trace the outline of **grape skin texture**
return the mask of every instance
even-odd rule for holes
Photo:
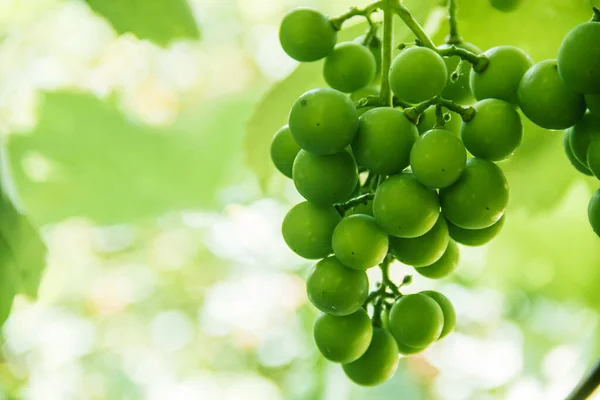
[[[461,126],[461,137],[466,148],[473,156],[494,161],[501,161],[511,156],[521,143],[523,135],[523,126],[518,112],[508,103],[504,101],[496,99],[485,99],[478,102],[473,106],[476,111],[475,117],[468,122],[463,122]]]
[[[335,255],[344,265],[350,268],[360,270],[365,270],[380,264],[384,259],[388,251],[388,235],[380,229],[373,217],[362,214],[357,214],[346,217],[338,224],[333,233],[332,244]]]
[[[328,85],[333,88],[342,92],[349,93],[360,89],[366,86],[373,80],[376,70],[376,62],[371,52],[366,47],[354,42],[344,42],[336,45],[333,50],[325,59],[323,67],[323,76]]]
[[[424,267],[432,264],[440,259],[448,246],[449,238],[447,223],[444,217],[440,215],[436,223],[432,229],[422,236],[414,238],[399,238],[390,236],[389,241],[390,252],[402,263],[416,267]]]
[[[440,94],[446,86],[448,73],[443,58],[433,50],[423,47],[411,47],[401,51],[393,60],[391,66],[389,73],[389,82],[392,92],[400,99],[410,103],[418,103],[427,100]]]
[[[434,263],[428,266],[417,268],[416,271],[421,275],[431,279],[439,279],[450,275],[457,267],[459,261],[460,253],[458,246],[453,240],[450,240],[446,249],[446,250],[440,259]]]
[[[444,318],[444,325],[442,331],[438,340],[442,339],[450,333],[454,329],[456,322],[456,315],[455,310],[452,304],[448,298],[440,292],[428,290],[420,292],[421,293],[428,296],[438,303],[438,304],[442,310]]]
[[[488,228],[472,230],[473,229],[463,229],[449,222],[447,223],[450,237],[458,243],[468,246],[481,246],[488,243],[498,235],[502,229],[505,221],[505,214],[499,220]]]
[[[285,52],[294,59],[301,62],[308,62],[318,60],[328,55],[333,49],[337,40],[337,33],[333,26],[327,17],[315,9],[304,7],[299,7],[290,11],[283,19],[280,26],[279,33],[280,44]]]
[[[343,151],[339,153],[330,155],[314,155],[302,149],[296,157],[293,168],[293,179],[297,190],[305,199],[317,205],[331,205],[343,202],[349,199],[355,188],[358,182],[358,176],[357,167],[351,154],[347,151]]]
[[[389,234],[395,236],[409,238],[421,236],[428,232],[435,224],[439,215],[439,200],[436,192],[423,186],[412,174],[404,173],[389,177],[376,189],[373,205],[374,215],[380,227]]]
[[[351,363],[343,364],[343,369],[346,375],[354,382],[359,385],[366,386],[376,386],[390,379],[396,372],[399,363],[397,343],[391,333],[384,329],[380,328],[374,328],[371,342],[368,349],[362,357]]]
[[[284,175],[289,178],[292,178],[292,171],[293,163],[297,154],[300,150],[300,148],[293,138],[287,124],[285,126],[278,130],[275,134],[271,142],[270,153],[272,161],[276,168]]]
[[[497,46],[482,53],[489,58],[489,63],[486,69],[481,72],[477,72],[473,71],[470,76],[471,88],[476,99],[481,100],[488,98],[494,98],[506,101],[514,105],[518,104],[517,90],[522,77],[525,73],[533,64],[533,60],[522,50],[513,46]]]
[[[589,203],[588,208],[588,218],[591,226],[596,234],[600,237],[600,189],[593,194],[593,195]]]
[[[316,320],[313,329],[314,340],[317,347],[324,357],[330,361],[340,363],[347,363],[352,362],[358,359],[366,352],[372,339],[373,329],[370,317],[365,310],[362,308],[357,311],[347,316],[333,316],[326,314],[320,315]]]
[[[409,161],[411,149],[418,137],[418,131],[416,126],[406,118],[403,112],[397,109],[386,107],[379,107],[366,112],[359,118],[359,125],[357,134],[352,144],[352,150],[359,163],[372,172],[377,174],[388,175],[399,173],[409,165]]]
[[[291,109],[289,117],[289,128],[297,144],[303,149],[317,155],[333,154],[344,150],[353,140],[358,128],[358,116],[355,106],[348,96],[336,90],[327,88],[320,88],[307,91],[296,100]]]
[[[571,130],[569,129],[564,131],[563,138],[563,148],[566,155],[569,161],[574,168],[581,173],[586,174],[584,175],[592,176],[593,174],[587,165],[582,164],[577,158],[574,154],[570,142]]]
[[[424,294],[409,294],[401,297],[392,307],[390,313],[390,330],[397,341],[409,346],[419,348],[425,347],[437,340],[442,332],[444,321],[443,311],[436,301]]]
[[[318,207],[306,201],[294,206],[283,219],[282,228],[282,235],[287,245],[297,254],[304,258],[311,259],[319,259],[330,255],[333,251],[331,238],[335,228],[341,220],[341,217],[334,207]]]
[[[467,165],[459,180],[452,186],[440,190],[440,197],[442,209],[446,218],[457,226],[467,229],[482,229],[491,226],[501,218],[508,203],[509,193],[507,181],[501,169],[492,162],[477,158],[472,158],[467,161]]]
[[[352,314],[361,308],[363,303],[367,299],[369,287],[367,275],[364,271],[353,270],[346,267],[338,260],[334,257],[328,257],[318,262],[313,268],[307,280],[307,294],[310,301],[316,308],[325,313],[336,316],[342,316]]]
[[[579,93],[588,94],[595,94],[600,93],[600,23],[596,22],[587,22],[579,25],[572,29],[565,37],[560,45],[557,58],[559,73],[564,82],[573,90]]]
[[[558,68],[556,60],[546,60],[536,64],[527,71],[521,80],[518,91],[519,105],[523,113],[538,126],[548,129],[566,129],[575,124],[584,114],[586,110],[586,105],[583,95],[576,93],[566,86],[558,74]]]
[[[569,129],[569,135],[570,145],[574,155],[584,166],[588,167],[587,156],[587,152],[593,138],[596,136],[600,135],[600,118],[599,118],[588,112],[583,117],[578,123]]]
[[[443,57],[447,68],[448,74],[447,84],[442,93],[442,97],[446,99],[452,100],[460,104],[471,104],[474,100],[470,85],[471,64],[467,62],[463,62],[459,70],[459,75],[457,81],[452,81],[450,75],[456,70],[461,59],[459,56],[454,56],[450,57]],[[475,54],[480,54],[482,51],[476,45],[466,42],[455,44],[456,48],[461,48],[469,51]],[[442,49],[450,48],[451,44],[442,44],[437,48]]]

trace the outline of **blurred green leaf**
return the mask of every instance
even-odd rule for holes
[[[119,34],[130,32],[141,39],[148,39],[162,46],[166,46],[175,39],[184,38],[199,39],[199,30],[190,8],[186,0],[154,0],[150,1],[138,0],[85,0],[94,11],[107,19]]]

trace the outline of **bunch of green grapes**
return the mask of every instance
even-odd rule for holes
[[[383,0],[332,19],[311,8],[294,8],[284,17],[279,30],[280,44],[288,55],[301,63],[322,60],[322,73],[329,88],[316,88],[303,93],[291,107],[288,123],[275,134],[271,146],[271,159],[278,170],[293,181],[304,201],[294,206],[283,219],[282,235],[289,248],[306,259],[317,260],[307,279],[308,300],[322,313],[314,325],[314,341],[325,359],[341,364],[348,377],[359,385],[372,386],[390,379],[398,366],[398,355],[419,353],[454,330],[456,318],[452,304],[441,292],[401,293],[410,276],[398,285],[391,281],[388,273],[394,259],[412,267],[421,276],[435,280],[450,275],[459,263],[459,245],[480,246],[490,242],[503,228],[509,196],[507,180],[496,163],[507,159],[518,149],[524,133],[518,108],[535,123],[551,130],[571,127],[570,140],[576,157],[589,157],[585,167],[600,168],[600,139],[592,141],[600,106],[600,23],[591,23],[574,39],[567,38],[557,59],[535,63],[523,50],[512,46],[498,46],[483,52],[457,35],[455,24],[447,43],[436,47],[413,19],[409,25],[418,38],[414,44],[401,44],[399,53],[392,60],[391,37],[386,35],[385,14],[382,36],[370,15],[387,2],[384,13],[397,11],[401,18],[410,14],[398,0]],[[355,40],[337,43],[337,33],[345,19],[361,14],[371,23],[367,34]],[[370,292],[366,270],[379,266],[383,275],[375,290]],[[587,91],[590,110],[584,117],[585,102],[568,81]],[[600,227],[600,194],[596,194],[592,214]]]

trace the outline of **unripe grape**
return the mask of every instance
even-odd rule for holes
[[[595,21],[580,24],[571,30],[565,37],[560,45],[557,58],[558,62],[558,70],[561,77],[568,87],[576,92],[586,94],[595,94],[600,93],[600,23]]]
[[[520,0],[489,0],[491,5],[496,9],[503,12],[509,12],[513,11],[520,5],[522,1]]]
[[[505,221],[505,215],[503,215],[495,224],[483,229],[465,229],[457,226],[450,222],[447,223],[450,237],[457,242],[467,246],[480,246],[488,243],[498,235],[502,229]]]
[[[521,143],[523,134],[523,126],[518,112],[508,103],[504,101],[496,99],[486,99],[476,103],[473,107],[476,109],[475,117],[468,122],[463,122],[461,128],[461,137],[465,147],[473,156],[493,161],[501,161],[511,156]]]
[[[282,48],[289,56],[298,61],[305,62],[316,61],[328,55],[333,49],[337,40],[337,32],[329,20],[325,15],[314,9],[303,7],[292,9],[283,19],[279,29],[279,37]]]
[[[591,226],[594,232],[600,237],[600,189],[593,194],[593,195],[589,203],[588,208],[588,218]]]
[[[372,37],[370,41],[366,44],[364,44],[365,36],[366,35],[362,35],[358,37],[353,41],[360,44],[367,45],[366,46],[374,57],[376,64],[376,72],[373,81],[379,80],[377,79],[380,78],[382,61],[382,43],[380,39],[376,36]]]
[[[425,47],[411,47],[401,51],[393,60],[391,66],[389,73],[389,82],[392,92],[401,100],[411,103],[418,103],[427,100],[440,94],[446,85],[448,73],[443,58],[433,50]]]
[[[467,229],[482,229],[491,226],[501,218],[508,203],[509,193],[507,181],[501,169],[492,162],[477,158],[472,158],[467,161],[466,168],[457,182],[448,188],[440,189],[440,197],[442,209],[446,218],[457,226]]]
[[[435,300],[424,294],[409,294],[401,297],[393,306],[390,312],[390,330],[397,341],[411,347],[422,348],[427,346],[435,341],[439,338],[443,328],[444,322],[444,317],[442,309]]]
[[[343,364],[343,369],[346,375],[355,383],[362,386],[376,386],[390,379],[396,372],[399,362],[397,345],[391,333],[384,329],[380,328],[374,328],[371,342],[365,354],[355,361],[347,364]]]
[[[438,218],[440,205],[437,193],[418,182],[414,175],[407,173],[403,173],[390,177],[379,186],[376,191],[373,204],[374,215],[379,225],[389,234],[395,236],[409,238],[421,236],[433,228]]]
[[[289,127],[295,141],[302,148],[314,154],[323,155],[336,153],[345,149],[354,139],[358,126],[358,115],[355,107],[349,97],[338,91],[327,88],[308,90],[298,98],[291,109],[289,119]]]
[[[421,114],[417,126],[420,135],[431,130],[436,126],[437,120],[435,106],[430,106],[425,112]],[[452,132],[459,135],[462,119],[459,114],[452,112],[445,113],[450,115],[451,119],[444,124],[443,128]]]
[[[456,102],[462,104],[469,104],[473,102],[474,98],[470,86],[471,64],[463,61],[458,72],[458,78],[454,81],[451,80],[451,74],[455,72],[461,60],[460,56],[453,56],[451,57],[443,57],[447,68],[448,74],[447,84],[442,93],[442,97]],[[476,54],[480,54],[482,51],[476,46],[467,42],[464,42],[453,45],[459,48],[464,49]],[[450,44],[441,44],[438,49],[445,49],[450,47]]]
[[[334,89],[347,93],[355,91],[366,86],[373,80],[376,70],[376,62],[371,52],[363,45],[353,42],[344,42],[336,45],[333,50],[325,59],[323,67],[323,76],[328,85]]]
[[[569,129],[569,138],[572,151],[575,156],[584,166],[588,167],[587,157],[587,153],[591,142],[594,137],[600,135],[600,117],[597,117],[588,112],[583,117],[579,122]]]
[[[399,353],[405,355],[409,355],[419,353],[425,350],[428,347],[419,348],[408,346],[396,340],[396,345],[397,343]],[[381,314],[381,324],[384,329],[390,330],[389,315],[389,310],[386,306]]]
[[[348,151],[343,151],[339,153],[328,155],[315,155],[304,150],[301,150],[296,157],[293,168],[293,178],[295,186],[299,193],[307,200],[318,205],[331,205],[343,202],[349,198],[356,186],[358,181],[358,173],[356,164]]]
[[[447,224],[445,219],[441,214],[436,223],[431,230],[422,236],[414,238],[401,238],[390,236],[389,241],[390,252],[402,263],[416,267],[423,267],[432,264],[441,258],[445,251],[448,245],[449,239]]]
[[[457,268],[460,256],[460,252],[456,243],[452,240],[450,240],[444,253],[440,259],[428,266],[416,268],[416,271],[421,275],[431,279],[439,279],[448,276]]]
[[[488,98],[494,98],[506,101],[514,105],[518,104],[517,90],[520,82],[524,74],[533,64],[533,60],[522,50],[513,46],[497,46],[482,53],[488,57],[489,63],[483,71],[479,72],[473,71],[470,76],[471,88],[476,99],[481,100]]]
[[[332,244],[335,255],[344,265],[350,268],[360,270],[366,270],[381,263],[387,255],[388,247],[388,236],[377,224],[374,218],[370,216],[362,214],[357,214],[346,217],[338,224],[333,233]]]
[[[534,65],[526,72],[521,81],[518,90],[519,106],[524,114],[533,122],[539,126],[548,129],[565,129],[575,124],[585,113],[586,105],[583,95],[576,93],[566,86],[558,74],[558,68],[556,60],[545,60]]]
[[[376,174],[389,175],[399,173],[409,165],[410,151],[418,136],[418,131],[415,125],[407,119],[402,111],[388,107],[380,107],[366,112],[360,117],[358,132],[352,144],[352,149],[359,163],[370,171]]]
[[[449,334],[454,328],[456,323],[456,315],[455,310],[451,302],[446,296],[441,293],[436,291],[429,290],[420,292],[420,293],[428,296],[437,302],[442,310],[444,318],[444,323],[442,331],[438,340],[443,338]]]
[[[571,129],[569,129],[564,131],[563,138],[563,147],[566,155],[569,161],[574,168],[585,175],[592,176],[593,174],[587,165],[582,164],[577,158],[574,154],[570,143]]]
[[[324,259],[320,261],[313,267],[307,280],[307,294],[310,301],[316,308],[325,313],[336,316],[342,316],[351,314],[360,309],[367,298],[369,287],[367,276],[365,272],[351,269],[346,267],[338,260],[332,256]]]
[[[600,93],[598,94],[591,94],[585,95],[585,99],[587,106],[588,109],[591,113],[600,118]]]
[[[278,130],[275,134],[271,142],[270,153],[272,161],[276,168],[284,175],[292,179],[292,171],[293,163],[297,154],[301,150],[291,134],[288,125],[286,125]]]
[[[461,140],[454,133],[444,129],[434,129],[425,133],[418,138],[413,147],[410,154],[410,161],[411,169],[416,178],[423,184],[429,187],[436,188],[440,188],[449,186],[458,180],[466,165],[467,155],[465,148]]]
[[[340,363],[347,363],[355,361],[366,352],[372,339],[373,329],[370,317],[364,309],[360,308],[355,312],[346,316],[334,316],[326,314],[322,314],[316,319],[313,330],[313,334],[316,345],[324,357],[330,361]]]

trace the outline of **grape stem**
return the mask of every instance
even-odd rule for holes
[[[389,81],[389,76],[388,72],[390,68],[392,59],[393,37],[393,17],[392,8],[393,2],[398,0],[385,0],[382,2],[384,15],[383,24],[383,37],[382,60],[382,74],[380,93],[380,100],[382,105],[393,107],[393,99]]]
[[[352,7],[345,13],[335,18],[331,18],[330,21],[334,28],[339,31],[341,29],[344,22],[356,16],[361,16],[366,18],[370,23],[370,15],[382,6],[382,4],[387,0],[379,0],[369,4],[363,8]]]
[[[374,194],[372,193],[365,193],[347,201],[347,202],[340,204],[336,205],[336,207],[340,213],[344,213],[348,210],[358,205],[365,203],[374,198]]]
[[[436,118],[436,123],[434,127],[434,128],[438,128],[442,129],[444,127],[446,120],[445,122],[442,106],[441,104],[436,104],[435,108]]]
[[[412,107],[405,108],[404,113],[408,119],[417,125],[421,114],[431,106],[434,105],[440,105],[451,111],[459,114],[464,122],[469,122],[475,115],[475,110],[472,106],[464,107],[450,100],[444,99],[438,96],[418,104]]]
[[[458,44],[462,43],[463,39],[458,32],[458,27],[457,8],[458,10],[457,1],[459,0],[448,0],[448,8],[449,16],[448,14],[449,28],[449,34],[446,40],[446,44]]]
[[[584,400],[588,398],[595,390],[600,384],[600,360],[598,360],[593,368],[582,379],[574,389],[565,400]]]

